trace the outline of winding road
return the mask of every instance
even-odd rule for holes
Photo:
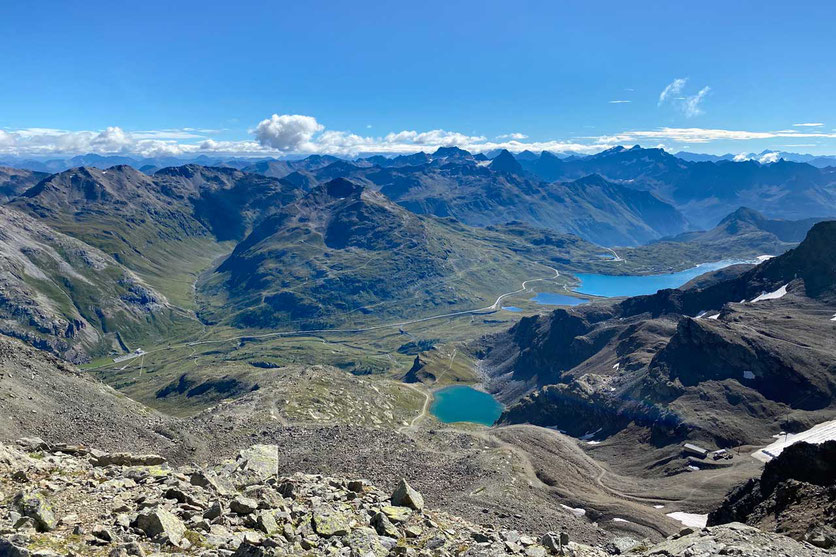
[[[400,328],[410,325],[434,320],[467,315],[474,315],[490,313],[500,309],[502,300],[509,296],[526,291],[530,282],[552,280],[560,276],[559,271],[544,264],[544,266],[554,272],[554,276],[526,280],[522,282],[520,289],[502,294],[496,300],[492,305],[477,309],[465,310],[409,320],[366,327],[354,328],[338,328],[280,331],[270,333],[242,335],[223,338],[185,342],[147,350],[144,354],[149,354],[180,347],[192,347],[213,344],[223,344],[248,339],[259,339],[294,336],[309,336],[313,334],[342,333],[360,333],[393,328]],[[86,368],[90,370],[96,370],[111,366],[111,361],[98,366]]]

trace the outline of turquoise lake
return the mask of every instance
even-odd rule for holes
[[[575,275],[582,283],[575,291],[582,294],[607,297],[635,296],[653,294],[662,289],[678,288],[699,275],[746,261],[728,260],[711,263],[705,263],[680,272],[657,275],[633,276],[629,275],[623,276],[579,273]]]
[[[540,305],[560,305],[573,306],[582,304],[588,302],[587,299],[564,295],[562,294],[547,292],[540,292],[530,300]]]
[[[431,413],[444,423],[463,422],[470,422],[491,426],[499,417],[503,409],[502,405],[489,394],[472,388],[468,386],[451,386],[439,390],[434,393],[434,400],[430,408]]]

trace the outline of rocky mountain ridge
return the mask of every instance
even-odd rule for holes
[[[779,429],[802,430],[832,415],[834,396],[832,353],[832,301],[836,284],[833,248],[836,244],[836,221],[816,224],[799,247],[748,270],[740,269],[732,277],[718,276],[683,290],[663,290],[653,295],[630,298],[613,305],[601,304],[557,310],[548,315],[523,319],[507,333],[487,341],[482,368],[488,375],[493,390],[511,404],[500,419],[504,424],[525,422],[558,427],[578,437],[595,431],[599,439],[619,434],[632,424],[651,429],[656,444],[674,444],[688,437],[721,447],[758,443]]]

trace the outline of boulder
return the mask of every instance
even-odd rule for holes
[[[381,507],[381,512],[391,521],[396,523],[405,522],[411,516],[412,512],[409,508],[398,506],[390,506],[389,505]]]
[[[392,496],[391,501],[394,506],[398,506],[407,507],[419,511],[423,510],[424,504],[423,498],[419,492],[410,487],[405,479],[401,479],[399,484]]]
[[[240,495],[230,502],[230,509],[237,514],[242,516],[251,514],[260,508],[257,500],[252,498]]]
[[[152,509],[139,514],[134,521],[134,525],[145,533],[148,537],[153,539],[157,538],[166,539],[175,545],[179,545],[186,531],[185,526],[181,520],[171,513],[162,508]]]
[[[368,527],[361,527],[352,531],[345,539],[344,543],[350,547],[352,556],[365,557],[386,557],[389,552],[382,544],[375,530]]]
[[[24,437],[26,438],[21,438],[16,441],[17,445],[21,447],[23,450],[31,452],[40,451],[45,451],[49,450],[49,446],[44,440],[39,437]]]
[[[371,518],[371,524],[375,529],[379,535],[384,536],[391,537],[396,539],[400,537],[400,532],[382,512],[378,512]]]
[[[236,462],[238,470],[248,476],[252,477],[256,480],[262,481],[278,475],[278,446],[259,444],[243,450],[239,452]]]
[[[312,523],[315,532],[321,537],[342,536],[348,534],[351,530],[348,517],[339,512],[328,510],[322,511],[318,511],[313,512]]]
[[[18,509],[23,515],[31,518],[35,521],[38,531],[45,532],[54,529],[57,523],[57,520],[49,504],[44,496],[38,492],[26,493],[20,492],[15,499],[15,503]]]
[[[4,557],[31,557],[30,551],[24,547],[16,545],[10,540],[0,538],[0,555]]]
[[[257,527],[268,536],[270,536],[281,531],[281,529],[278,525],[272,512],[270,511],[262,511],[257,515],[256,520]]]

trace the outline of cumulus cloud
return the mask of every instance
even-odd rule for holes
[[[665,103],[669,99],[675,97],[680,94],[687,81],[687,78],[676,78],[662,90],[659,96],[658,103],[660,106]]]
[[[259,144],[284,152],[293,152],[305,148],[315,134],[324,130],[324,126],[318,123],[314,117],[301,115],[282,115],[274,114],[269,118],[261,121],[254,130],[254,134]]]
[[[47,128],[7,129],[0,130],[0,155],[44,157],[90,153],[131,155],[139,157],[182,157],[200,154],[235,157],[322,153],[348,157],[366,154],[405,154],[420,151],[430,152],[440,147],[457,146],[472,152],[485,152],[503,148],[516,153],[525,150],[591,154],[618,145],[696,145],[719,141],[751,141],[787,138],[796,143],[812,139],[836,139],[836,132],[827,132],[812,126],[773,131],[758,131],[689,127],[626,130],[616,134],[541,141],[533,141],[520,132],[502,134],[489,141],[485,136],[468,134],[442,129],[424,131],[406,130],[380,135],[361,134],[348,131],[327,129],[312,116],[276,114],[258,123],[251,131],[249,139],[221,140],[210,136],[219,131],[194,128],[130,131],[115,126],[93,131],[71,131]],[[691,96],[696,98],[690,110],[699,112],[701,99],[709,92],[707,87]]]

